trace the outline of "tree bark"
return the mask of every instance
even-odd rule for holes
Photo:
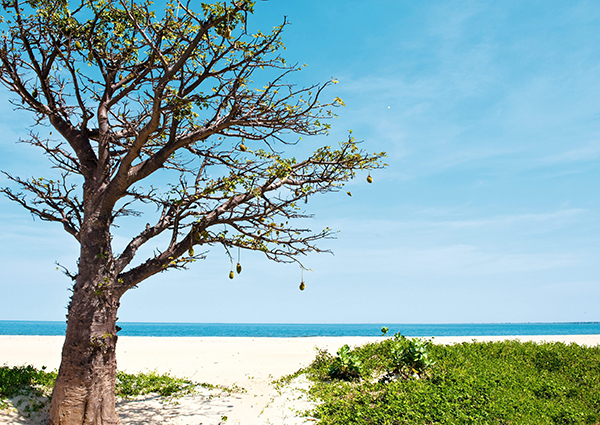
[[[68,316],[66,338],[63,348],[61,364],[53,392],[50,413],[50,425],[93,425],[118,424],[119,420],[115,410],[115,386],[117,366],[115,349],[117,340],[116,327],[118,300],[109,300],[103,297],[94,297],[80,296],[76,293],[73,297]]]
[[[116,325],[120,294],[115,287],[115,278],[112,272],[112,253],[110,249],[108,226],[104,219],[89,220],[82,235],[79,269],[68,311],[66,336],[62,352],[62,360],[52,396],[49,425],[107,425],[120,424],[115,408],[115,387],[117,367],[116,356],[117,330]]]

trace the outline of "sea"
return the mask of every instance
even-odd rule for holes
[[[536,335],[581,335],[600,334],[600,322],[518,323],[474,323],[452,324],[388,324],[384,323],[354,324],[299,324],[221,323],[162,323],[118,322],[120,336],[167,337],[283,337],[348,336],[381,336],[383,325],[389,329],[388,336],[397,333],[410,337],[473,336]],[[0,321],[0,335],[49,335],[60,336],[65,334],[66,326],[65,322],[51,321]]]

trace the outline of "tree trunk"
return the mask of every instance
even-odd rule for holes
[[[117,329],[116,325],[120,294],[114,289],[115,277],[112,271],[112,253],[110,249],[110,236],[107,225],[102,225],[102,220],[90,220],[82,236],[78,273],[68,311],[66,336],[63,348],[60,368],[52,396],[49,425],[105,425],[120,424],[115,409],[115,385],[117,368],[116,355]]]
[[[95,425],[118,424],[119,420],[115,410],[115,386],[117,366],[116,359],[116,327],[118,299],[111,300],[104,296],[93,293],[91,297],[80,290],[75,292],[72,299],[68,316],[65,342],[63,347],[61,364],[53,392],[50,413],[49,425]]]

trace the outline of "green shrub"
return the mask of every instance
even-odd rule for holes
[[[314,382],[310,392],[320,402],[311,413],[323,425],[379,424],[384,425],[409,424],[586,424],[595,425],[600,423],[600,347],[587,347],[557,343],[537,344],[512,341],[481,343],[466,343],[447,346],[426,343],[427,361],[436,363],[414,379],[400,379],[383,382],[367,378],[411,362],[418,367],[421,341],[412,341],[400,337],[356,348],[352,352],[362,363],[364,380],[352,383],[323,379],[322,371],[333,358],[329,355],[321,355],[306,371],[309,378]],[[414,349],[407,350],[411,343]]]
[[[430,342],[418,339],[408,339],[398,333],[393,338],[390,348],[390,357],[392,365],[392,373],[401,375],[406,378],[412,376],[423,377],[434,364],[433,360],[430,360],[429,347]]]
[[[357,354],[352,352],[352,351],[348,345],[343,345],[337,352],[337,356],[332,361],[327,373],[331,379],[335,379],[347,381],[357,380],[360,379],[362,372],[362,363]]]

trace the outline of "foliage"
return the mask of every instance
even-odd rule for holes
[[[8,404],[5,400],[16,396],[23,395],[27,396],[31,395],[36,396],[40,396],[44,395],[50,391],[56,378],[56,372],[46,372],[43,366],[40,371],[29,364],[24,366],[16,366],[12,367],[4,366],[0,367],[0,409],[8,408]]]
[[[148,373],[128,374],[119,370],[117,374],[116,391],[116,395],[120,397],[126,398],[153,393],[157,394],[163,397],[169,397],[175,394],[183,395],[192,393],[195,386],[194,382],[186,379],[173,377],[168,374],[159,374],[153,371]]]
[[[117,374],[116,393],[118,397],[127,398],[150,394],[155,394],[161,397],[177,397],[189,394],[193,394],[198,386],[211,389],[218,389],[228,392],[244,392],[242,388],[236,386],[229,388],[204,383],[200,384],[187,379],[174,377],[169,374],[160,374],[154,371],[146,373],[131,374],[120,371]],[[56,371],[46,373],[46,368],[37,369],[30,365],[25,366],[0,367],[0,409],[8,408],[8,403],[3,400],[20,395],[30,396],[31,395],[40,396],[51,392],[57,375]]]
[[[312,413],[323,425],[334,424],[495,424],[596,424],[600,422],[600,347],[585,347],[574,344],[550,343],[539,344],[506,341],[483,343],[466,343],[448,346],[428,344],[430,358],[435,364],[426,375],[388,381],[375,379],[365,379],[359,382],[330,381],[322,372],[333,360],[332,356],[321,351],[310,367],[306,369],[307,375],[314,383],[310,393],[320,402]],[[380,343],[355,348],[353,352],[363,363],[363,376],[376,377],[393,367],[392,350],[395,343],[392,338]]]
[[[389,379],[393,374],[398,374],[405,378],[413,376],[421,377],[425,375],[434,364],[429,358],[430,341],[425,341],[418,339],[409,339],[398,333],[393,338],[385,340],[380,343],[373,343],[351,349],[347,344],[340,348],[335,357],[325,350],[319,350],[310,367],[305,370],[314,379],[318,381],[339,380],[353,381],[362,378],[368,380],[381,375],[383,379]]]
[[[144,373],[130,374],[120,371],[117,372],[116,393],[117,397],[127,398],[150,394],[156,394],[162,397],[179,397],[188,394],[193,394],[198,387],[210,389],[218,389],[230,393],[246,392],[244,389],[236,385],[229,387],[204,383],[197,383],[188,379],[174,377],[169,374],[160,374],[155,371]]]
[[[409,339],[397,332],[392,340],[390,346],[390,356],[393,367],[391,372],[395,374],[402,374],[405,378],[414,374],[421,378],[435,363],[429,359],[429,349],[430,342],[418,339]]]
[[[348,345],[343,345],[337,352],[337,356],[332,361],[328,371],[329,378],[349,381],[360,379],[362,372],[362,363],[358,356],[352,352]]]
[[[247,19],[254,9],[254,2],[246,0],[196,5],[196,10],[177,1],[168,1],[164,13],[156,13],[148,1],[128,2],[86,1],[77,6],[57,0],[3,2],[4,15],[0,23],[0,82],[16,96],[15,107],[29,111],[39,124],[50,125],[58,134],[53,136],[35,126],[26,142],[45,152],[59,175],[27,178],[4,174],[22,192],[0,187],[7,196],[43,220],[57,222],[82,245],[88,217],[106,216],[105,231],[122,217],[148,214],[147,203],[155,206],[158,213],[138,225],[137,233],[121,253],[113,253],[109,235],[90,255],[99,263],[113,265],[97,284],[96,295],[122,293],[153,274],[169,269],[182,269],[203,256],[192,248],[220,246],[229,254],[234,247],[262,252],[271,260],[288,262],[307,252],[320,251],[315,241],[335,235],[329,228],[314,232],[298,225],[297,219],[310,217],[301,206],[312,195],[337,191],[359,171],[382,168],[384,153],[365,153],[351,134],[337,146],[322,146],[302,159],[285,155],[281,148],[302,142],[302,136],[327,134],[336,107],[344,106],[340,98],[322,102],[323,91],[337,80],[300,88],[289,81],[302,67],[287,65],[281,54],[285,21],[268,33],[247,33]],[[148,259],[134,258],[142,246],[167,234],[166,244]]]

